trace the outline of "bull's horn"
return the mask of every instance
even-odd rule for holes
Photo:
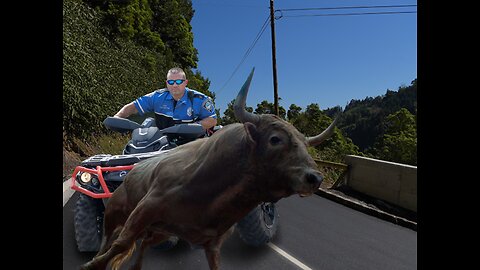
[[[234,112],[235,117],[242,123],[249,122],[255,123],[259,120],[259,116],[252,113],[250,113],[245,110],[246,100],[250,83],[252,79],[254,71],[254,67],[251,72],[246,81],[239,92],[233,106]]]
[[[334,128],[341,114],[338,114],[335,118],[333,122],[330,124],[328,128],[318,135],[317,135],[313,137],[307,137],[307,142],[309,146],[315,146],[320,144],[327,139],[333,134],[334,130]]]

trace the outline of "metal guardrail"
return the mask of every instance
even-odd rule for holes
[[[348,165],[346,164],[333,162],[316,159],[314,159],[318,166],[326,167],[330,167],[340,169],[347,169],[348,167]]]
[[[314,160],[319,168],[324,174],[325,180],[321,187],[328,188],[334,188],[341,184],[345,180],[345,176],[348,170],[348,165],[346,164],[328,161],[318,159],[314,159]]]

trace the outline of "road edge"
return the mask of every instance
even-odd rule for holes
[[[328,190],[329,189],[320,188],[314,193],[325,198],[336,202],[351,208],[369,215],[374,216],[383,220],[417,231],[417,223],[406,219],[369,206],[365,204],[359,203],[347,197],[340,196]]]

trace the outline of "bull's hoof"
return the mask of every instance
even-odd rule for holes
[[[88,262],[84,264],[85,265],[80,266],[79,270],[93,270],[95,269],[91,262]]]

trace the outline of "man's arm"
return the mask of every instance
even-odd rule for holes
[[[133,102],[131,102],[123,107],[120,111],[115,114],[114,117],[125,118],[129,117],[130,115],[138,113],[138,111],[135,106]]]
[[[202,125],[203,129],[207,130],[208,129],[215,126],[217,123],[217,119],[216,119],[212,117],[208,117],[199,121],[200,124]]]

